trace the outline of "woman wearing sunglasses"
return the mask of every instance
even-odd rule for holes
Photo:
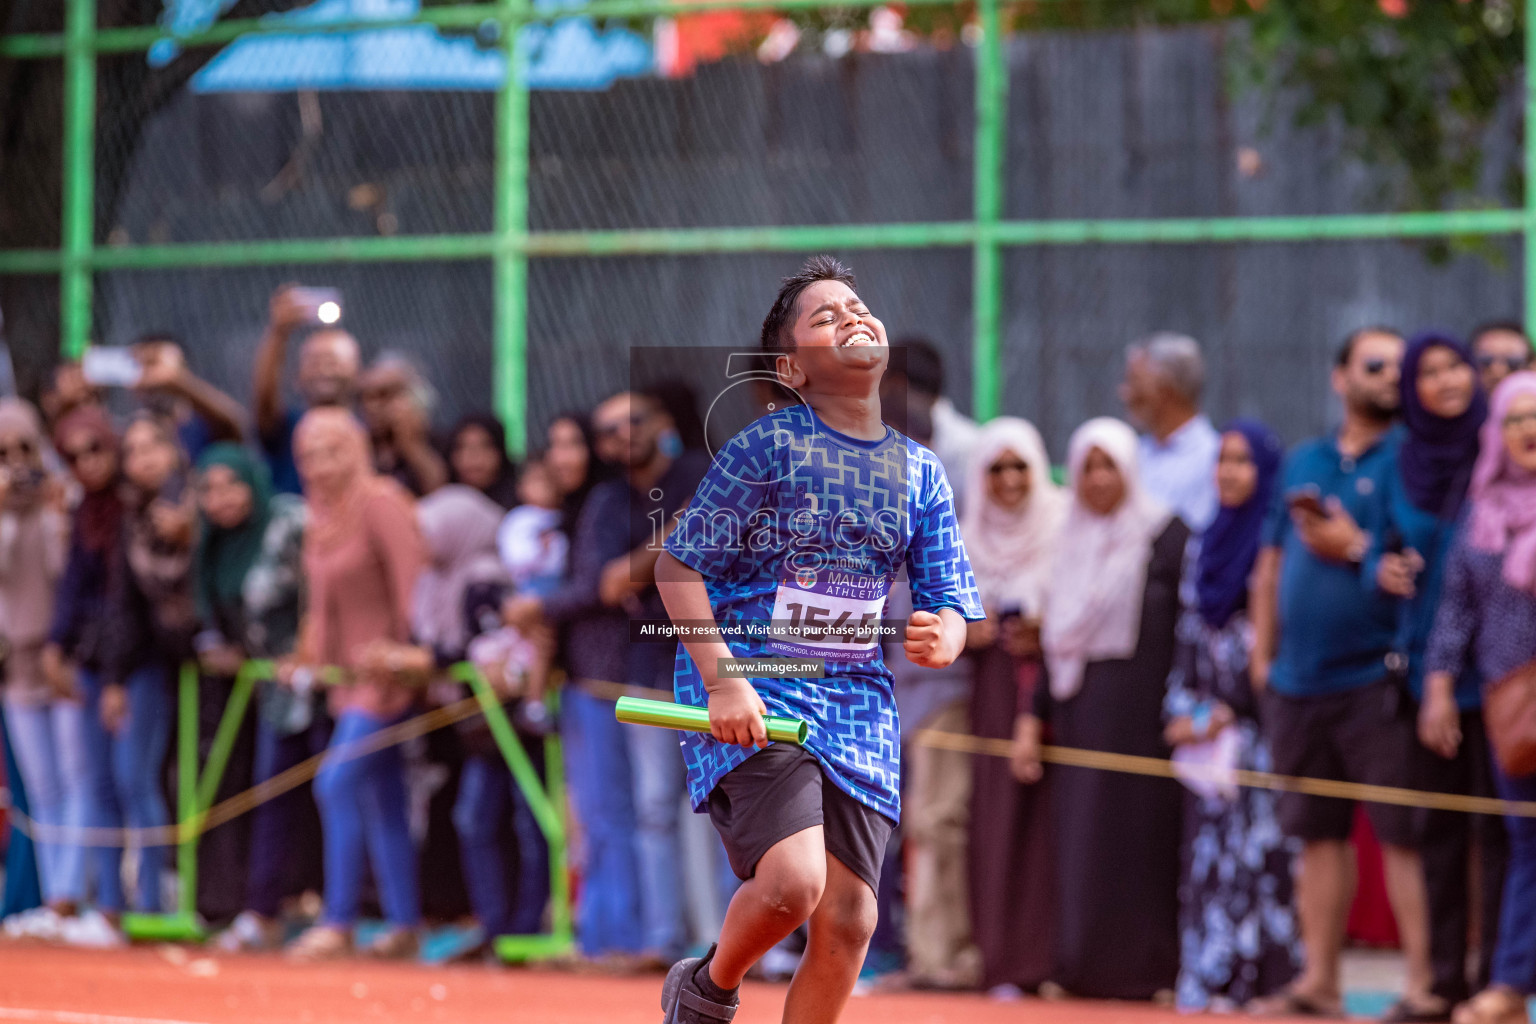
[[[34,822],[46,828],[78,828],[86,824],[86,746],[82,707],[73,692],[54,689],[43,669],[43,650],[47,643],[56,588],[64,566],[69,531],[60,486],[44,474],[42,426],[36,410],[24,400],[0,398],[0,640],[5,646],[3,679],[6,738],[14,752]],[[57,939],[65,921],[75,915],[85,895],[85,848],[65,837],[44,833],[34,837],[44,906],[9,917],[3,924],[7,938]]]
[[[54,434],[55,446],[83,493],[73,517],[65,568],[57,589],[49,641],[42,653],[42,669],[51,689],[82,707],[81,724],[89,748],[91,716],[99,713],[98,700],[90,700],[87,682],[99,679],[107,657],[108,587],[112,564],[119,556],[125,511],[119,492],[118,436],[108,416],[99,406],[87,405],[76,409],[59,421]],[[56,938],[83,945],[104,947],[122,944],[123,938],[113,918],[94,908],[64,920]],[[95,824],[94,799],[86,798],[86,824]],[[91,756],[86,756],[84,770],[88,772]]]
[[[100,604],[101,634],[89,661],[83,658],[78,682],[87,707],[86,723],[92,786],[91,825],[136,830],[164,827],[171,820],[160,773],[173,727],[172,678],[177,665],[190,656],[196,618],[190,590],[193,514],[185,458],[170,420],[141,412],[131,423],[109,465],[121,460],[121,480],[107,477],[106,435],[78,439],[65,436],[62,449],[91,500],[109,478],[118,485],[115,535],[105,540],[108,553],[100,562],[106,578]],[[109,930],[94,916],[78,935],[65,934],[66,940],[82,945],[114,945],[123,941],[116,923],[129,902],[122,883],[122,845],[96,847],[97,907]],[[139,911],[155,913],[161,908],[161,876],[169,866],[168,847],[131,841],[140,846],[134,905]]]
[[[1536,373],[1522,372],[1508,376],[1493,393],[1469,487],[1467,524],[1450,552],[1443,589],[1425,659],[1426,687],[1452,689],[1469,664],[1475,665],[1485,685],[1493,685],[1536,661]],[[1497,933],[1486,989],[1455,1012],[1455,1024],[1525,1024],[1528,1020],[1526,1001],[1536,988],[1536,819],[1511,817],[1507,820],[1509,859]],[[1509,776],[1493,761],[1495,789],[1504,800],[1525,801],[1536,799],[1536,776]]]

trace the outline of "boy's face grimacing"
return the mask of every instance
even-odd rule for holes
[[[827,393],[862,395],[875,392],[886,367],[889,352],[886,330],[851,289],[840,281],[821,281],[807,287],[799,296],[791,329],[796,350],[779,356],[778,367],[781,378],[790,388],[808,388]]]

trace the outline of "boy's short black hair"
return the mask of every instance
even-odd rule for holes
[[[1351,360],[1356,346],[1362,337],[1372,334],[1381,334],[1401,338],[1403,334],[1395,328],[1389,326],[1377,324],[1359,328],[1348,334],[1336,352],[1335,365],[1339,368],[1346,368]]]
[[[766,353],[792,352],[795,347],[792,335],[792,320],[799,297],[806,288],[821,281],[838,281],[856,290],[856,282],[853,271],[833,256],[822,254],[810,258],[797,274],[784,278],[776,298],[762,325],[761,346]]]

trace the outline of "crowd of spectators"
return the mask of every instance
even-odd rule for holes
[[[561,738],[576,870],[579,959],[619,971],[661,970],[717,934],[736,881],[708,820],[688,812],[676,734],[615,721],[621,691],[671,699],[673,649],[632,640],[633,621],[666,619],[654,582],[656,525],[686,506],[710,462],[696,398],[682,385],[622,393],[547,423],[526,460],[509,460],[504,425],[487,412],[467,415],[438,436],[428,375],[398,352],[365,361],[359,340],[334,325],[314,328],[300,291],[280,289],[256,350],[251,411],[193,374],[175,337],[150,333],[133,346],[144,373],[125,404],[65,364],[39,405],[0,399],[0,604],[6,732],[31,825],[42,904],[5,919],[5,937],[103,948],[123,944],[122,913],[165,908],[170,847],[141,838],[171,823],[166,781],[180,665],[199,666],[200,748],[205,756],[242,663],[273,660],[234,746],[219,796],[241,792],[342,745],[363,753],[325,757],[315,778],[210,831],[200,843],[198,909],[226,950],[284,949],[295,958],[418,957],[430,923],[459,922],[448,956],[486,956],[494,935],[535,933],[549,924],[550,859],[540,826],[482,717],[406,742],[366,746],[370,737],[464,693],[442,670],[467,659],[484,669],[541,774],[547,735]],[[1344,341],[1330,378],[1344,415],[1337,431],[1291,448],[1251,418],[1216,427],[1202,412],[1205,369],[1198,342],[1163,332],[1128,347],[1121,394],[1128,420],[1093,418],[1071,435],[1060,482],[1039,431],[1017,417],[972,423],[946,398],[939,349],[913,338],[886,383],[892,424],[935,451],[949,473],[987,618],[971,624],[966,656],[942,671],[887,657],[902,722],[904,819],[888,853],[868,970],[889,985],[1175,1002],[1183,1009],[1342,1014],[1339,961],[1356,880],[1348,801],[1232,786],[1208,769],[1169,779],[1043,763],[1044,744],[1378,785],[1533,801],[1536,781],[1502,772],[1479,713],[1483,689],[1536,658],[1536,374],[1521,326],[1496,322],[1469,339],[1367,326]],[[1536,990],[1536,821],[1366,804],[1408,970],[1392,1020],[1524,1021],[1523,996]],[[1009,741],[1012,758],[974,757],[927,741],[932,730]],[[794,936],[759,966],[770,977],[794,971]],[[82,830],[119,828],[129,841],[85,843]],[[899,585],[886,618],[906,617]]]

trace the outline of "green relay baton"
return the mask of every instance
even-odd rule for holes
[[[616,717],[618,722],[662,727],[685,731],[710,733],[708,709],[699,707],[625,696],[618,699],[616,707]],[[765,715],[764,721],[769,740],[800,745],[806,741],[809,730],[806,721]]]

